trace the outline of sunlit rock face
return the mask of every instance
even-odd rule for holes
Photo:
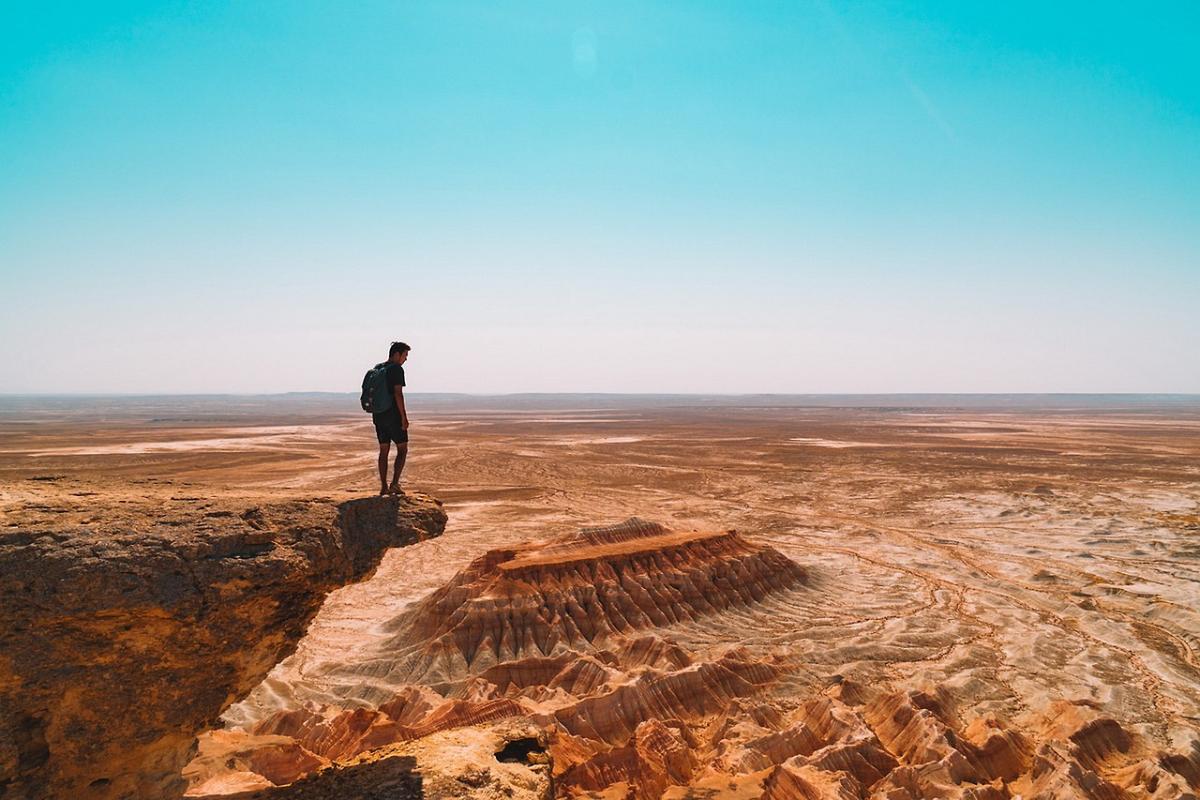
[[[617,526],[588,529],[544,544],[494,550],[477,559],[448,583],[393,623],[397,633],[388,646],[404,679],[435,685],[446,685],[516,659],[548,658],[562,652],[598,649],[615,636],[693,621],[758,602],[770,593],[795,587],[804,580],[804,568],[774,550],[752,544],[735,532],[675,532],[635,518]]]
[[[245,754],[258,742],[278,750],[278,737],[288,737],[316,760],[342,761],[391,743],[417,741],[442,731],[518,718],[589,744],[580,751],[607,763],[602,751],[627,747],[677,776],[694,767],[691,748],[680,750],[673,737],[689,735],[676,718],[696,719],[722,711],[733,698],[755,694],[774,681],[782,667],[736,648],[702,661],[653,632],[682,624],[698,624],[803,587],[806,570],[773,549],[755,544],[735,532],[672,531],[656,524],[632,519],[617,526],[585,529],[547,542],[491,551],[479,557],[448,582],[389,623],[392,634],[372,657],[361,657],[343,666],[344,683],[358,690],[357,707],[309,706],[276,712],[241,732],[223,731],[225,747],[244,754],[235,771],[267,778]],[[196,795],[238,782],[201,758],[186,771]],[[612,766],[577,769],[582,785],[595,784]],[[267,779],[279,784],[304,772]]]
[[[544,733],[529,722],[505,720],[492,724],[477,724],[434,733],[414,741],[385,745],[278,785],[249,770],[215,775],[197,791],[210,791],[224,800],[444,800],[456,799],[553,800],[555,795]],[[213,759],[238,758],[234,752],[255,748],[253,737],[244,737],[242,749],[233,744],[232,737],[208,736],[202,749]],[[208,770],[199,760],[189,767],[189,773]]]
[[[12,798],[168,798],[182,794],[187,785],[180,772],[195,753],[196,734],[215,726],[223,710],[261,681],[279,660],[292,651],[330,590],[370,575],[386,549],[441,535],[447,518],[438,502],[425,496],[368,498],[338,504],[326,499],[187,498],[168,507],[152,494],[109,498],[94,503],[86,524],[61,525],[49,505],[20,513],[0,538],[0,603],[5,615],[0,644],[0,792]],[[323,763],[287,740],[247,756],[267,777],[292,776]]]
[[[1087,704],[1058,701],[1016,720],[974,714],[949,684],[902,690],[837,675],[814,687],[799,658],[786,647],[751,648],[737,643],[765,619],[795,614],[817,582],[832,580],[737,532],[674,531],[633,518],[622,524],[489,551],[387,623],[378,646],[348,658],[336,670],[343,703],[311,702],[265,715],[248,725],[221,732],[220,747],[237,758],[198,759],[185,771],[195,796],[217,796],[235,786],[277,785],[278,798],[334,763],[339,770],[364,769],[393,754],[416,752],[415,775],[452,771],[462,752],[446,738],[507,724],[533,726],[545,747],[504,774],[505,797],[540,797],[550,784],[557,796],[651,799],[697,797],[874,800],[1007,800],[1016,796],[1089,800],[1191,797],[1200,779],[1199,752],[1164,752]],[[472,788],[457,782],[451,796],[486,797],[499,785],[494,758],[485,753],[472,763],[494,782]],[[215,735],[204,746],[217,754]]]

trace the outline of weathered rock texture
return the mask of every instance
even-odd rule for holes
[[[407,800],[421,798],[488,800],[550,800],[555,795],[545,733],[529,722],[509,721],[479,725],[427,735],[416,741],[386,746],[338,763],[288,784],[230,793],[219,778],[195,789],[190,795],[199,798],[209,797],[224,800]],[[207,737],[212,756],[223,758],[230,753],[232,737],[219,744],[219,738]]]
[[[270,786],[262,789],[219,795],[226,800],[422,800],[426,797],[422,777],[415,772],[416,760],[411,756],[381,754],[376,758],[360,763],[333,766],[285,786]]]
[[[567,650],[598,648],[613,636],[700,619],[733,608],[754,604],[773,592],[795,587],[804,580],[804,568],[773,549],[753,544],[735,532],[677,532],[635,518],[616,526],[589,529],[545,543],[489,551],[395,622],[398,633],[391,646],[395,652],[412,652],[398,663],[406,678],[434,684],[454,682],[513,659],[547,657]]]
[[[51,509],[26,511],[0,537],[0,795],[9,798],[167,798],[181,795],[186,786],[180,771],[195,753],[196,734],[215,726],[222,711],[263,679],[295,647],[328,591],[372,573],[385,549],[440,535],[447,520],[439,502],[423,496],[369,498],[337,504],[321,499],[284,502],[229,501],[162,504],[149,496],[97,507],[85,525],[57,525]]]
[[[720,641],[734,626],[769,616],[813,589],[806,570],[777,552],[734,533],[674,532],[633,519],[619,527],[590,529],[545,543],[490,551],[392,622],[393,633],[379,653],[363,654],[345,670],[347,695],[356,705],[314,704],[273,713],[247,728],[207,736],[203,755],[186,770],[194,796],[215,795],[233,786],[292,782],[328,762],[343,770],[401,753],[421,752],[415,771],[476,769],[427,796],[527,797],[542,784],[499,781],[488,752],[445,746],[497,725],[531,725],[544,732],[549,777],[558,796],[638,800],[705,798],[796,800],[1015,800],[1020,797],[1066,800],[1186,800],[1200,788],[1200,751],[1168,752],[1087,704],[1060,702],[1012,721],[961,709],[955,687],[901,688],[841,676],[798,689],[808,679],[790,648],[731,646]],[[259,796],[289,798],[283,786]]]
[[[275,713],[245,731],[225,731],[207,738],[201,757],[186,769],[192,795],[214,793],[222,787],[262,780],[285,785],[321,763],[345,761],[393,743],[416,743],[448,731],[521,719],[558,734],[562,766],[554,766],[570,786],[599,788],[610,784],[612,775],[630,773],[652,795],[697,766],[691,749],[697,745],[686,724],[721,712],[735,698],[756,694],[779,678],[781,662],[757,659],[741,648],[729,648],[707,660],[697,660],[681,648],[643,630],[694,622],[761,602],[765,597],[802,586],[806,573],[800,565],[733,532],[675,532],[635,519],[611,528],[592,528],[548,542],[488,552],[392,623],[396,632],[377,661],[359,665],[365,678],[387,669],[411,681],[369,708],[306,707]]]

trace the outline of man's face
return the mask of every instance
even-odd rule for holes
[[[393,358],[394,362],[401,365],[405,363],[408,357],[409,351],[404,351],[396,354]]]

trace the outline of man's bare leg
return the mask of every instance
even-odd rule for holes
[[[387,474],[390,446],[389,442],[379,444],[378,468],[381,484],[380,495],[388,494]]]
[[[388,493],[395,494],[400,493],[400,489],[399,485],[402,471],[405,465],[407,450],[407,444],[397,444],[397,453],[395,461],[393,477]],[[386,464],[386,460],[380,463]]]

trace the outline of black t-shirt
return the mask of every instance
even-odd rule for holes
[[[394,395],[394,391],[397,386],[403,387],[406,385],[404,371],[401,365],[393,363],[389,363],[386,369],[387,388],[390,395]]]
[[[377,419],[385,419],[394,416],[399,418],[399,410],[394,400],[394,392],[396,386],[405,386],[405,382],[404,371],[401,365],[389,363],[386,368],[385,373],[387,384],[388,395],[393,401],[389,406],[386,411],[374,413]]]

